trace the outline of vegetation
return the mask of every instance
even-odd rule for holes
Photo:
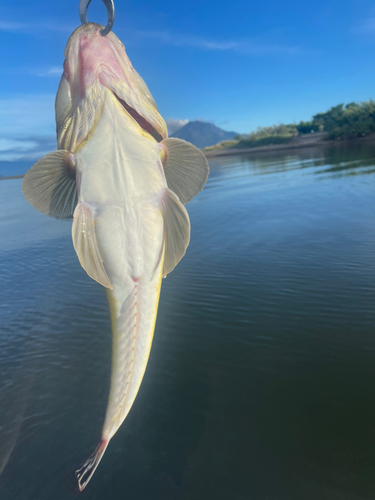
[[[229,140],[227,141],[223,141],[215,145],[204,148],[204,151],[216,150],[221,149],[226,149],[234,147],[238,147],[237,144],[238,144],[238,140]]]
[[[375,102],[372,100],[360,103],[353,102],[346,105],[342,104],[332,107],[327,112],[315,114],[310,122],[301,122],[295,126],[299,134],[304,134],[312,131],[317,132],[327,132],[327,140],[338,139],[349,139],[366,136],[375,131]]]
[[[274,136],[269,136],[256,139],[244,139],[239,141],[236,145],[231,147],[242,148],[250,148],[271,145],[279,144],[289,142],[292,140],[293,136],[291,135],[272,135]]]
[[[254,132],[244,135],[235,136],[233,141],[226,141],[205,149],[240,148],[250,148],[274,144],[279,144],[289,142],[296,136],[300,136],[314,132],[325,132],[327,140],[342,139],[350,139],[365,136],[375,132],[375,101],[371,100],[359,103],[353,102],[346,105],[342,104],[332,107],[328,111],[314,115],[310,121],[287,125],[283,124],[266,127],[260,127]]]
[[[238,141],[235,147],[238,148],[248,148],[283,143],[291,141],[294,136],[298,135],[298,131],[294,125],[286,125],[282,124],[268,127],[258,127],[256,131],[244,136],[237,136],[234,138]]]
[[[372,100],[361,103],[357,103],[353,102],[346,105],[340,104],[323,113],[316,114],[313,118],[312,123],[314,127],[323,130],[328,133],[328,139],[348,139],[365,136],[371,133],[375,132],[375,102]]]

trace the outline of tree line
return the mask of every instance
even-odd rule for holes
[[[301,121],[297,124],[283,124],[266,127],[260,127],[255,131],[248,134],[236,136],[233,140],[238,141],[235,147],[250,147],[287,142],[297,135],[307,134],[317,132],[326,132],[328,140],[337,139],[349,139],[366,136],[375,131],[375,102],[371,99],[368,101],[357,103],[341,104],[331,107],[328,111],[314,115],[310,121]]]

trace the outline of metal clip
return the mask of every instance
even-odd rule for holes
[[[106,8],[107,14],[108,19],[106,27],[100,32],[102,36],[107,35],[111,30],[113,26],[114,22],[114,18],[115,12],[113,0],[102,0]],[[79,9],[79,15],[81,24],[87,24],[87,13],[88,7],[91,1],[92,0],[80,0]]]

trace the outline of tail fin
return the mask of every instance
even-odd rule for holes
[[[77,476],[79,489],[81,492],[85,488],[95,471],[108,445],[108,440],[102,440],[96,449],[86,462],[84,463],[82,467],[75,472],[76,476]]]

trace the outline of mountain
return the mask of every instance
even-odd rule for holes
[[[191,121],[175,132],[169,137],[174,137],[186,140],[201,149],[218,143],[225,140],[231,140],[234,136],[239,135],[235,132],[231,132],[225,131],[216,126],[211,123],[200,121]]]

